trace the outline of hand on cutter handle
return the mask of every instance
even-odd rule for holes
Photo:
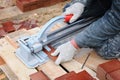
[[[77,51],[77,49],[73,46],[71,42],[70,41],[68,42],[63,44],[58,47],[55,52],[50,55],[54,56],[58,56],[57,60],[55,62],[56,65],[59,65],[61,63],[72,60],[72,58],[73,58]]]
[[[61,15],[66,15],[64,16],[69,15],[73,14],[71,15],[73,15],[70,20],[69,23],[71,23],[75,21],[80,17],[84,10],[84,6],[85,7],[82,3],[77,2],[79,3],[74,3],[74,4],[67,8],[66,7],[66,11]]]

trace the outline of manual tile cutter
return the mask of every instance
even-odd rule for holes
[[[18,40],[19,46],[19,47],[16,51],[15,55],[28,67],[30,68],[34,68],[44,63],[48,60],[49,60],[48,56],[47,55],[43,50],[44,47],[47,51],[48,51],[52,50],[47,46],[48,44],[55,48],[59,45],[69,40],[77,33],[83,29],[87,26],[94,21],[95,21],[95,18],[92,18],[82,19],[71,24],[66,23],[65,26],[66,27],[61,28],[50,33],[48,33],[51,28],[54,27],[55,23],[58,22],[64,22],[64,21],[68,22],[72,16],[73,15],[69,15],[65,16],[58,16],[52,19],[45,24],[42,29],[38,33],[34,35],[21,38]],[[75,27],[72,27],[73,26]]]

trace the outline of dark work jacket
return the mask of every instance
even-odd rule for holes
[[[77,2],[80,2],[84,4],[85,5],[85,9],[81,17],[88,17],[93,16],[93,17],[105,15],[103,14],[111,7],[112,1],[113,0],[72,0],[71,4],[72,3],[73,4]]]

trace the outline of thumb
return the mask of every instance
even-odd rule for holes
[[[55,62],[56,65],[59,65],[62,61],[61,57],[58,57],[56,61]]]
[[[67,8],[67,10],[61,14],[64,16],[71,14],[73,14],[69,8]]]
[[[59,49],[56,49],[54,53],[50,54],[53,56],[57,56],[59,53],[60,52]]]
[[[79,18],[79,15],[75,14],[76,15],[73,15],[69,22],[71,23],[75,21]]]

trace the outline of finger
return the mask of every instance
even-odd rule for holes
[[[56,49],[54,53],[50,54],[53,56],[57,56],[59,53],[60,52],[59,49]]]
[[[73,16],[70,20],[69,22],[71,23],[75,21],[79,18],[79,15],[73,15]]]
[[[62,14],[65,15],[74,14],[72,12],[68,11],[67,11]]]
[[[62,62],[62,58],[59,56],[55,62],[56,65],[58,65]]]
[[[70,8],[67,8],[65,12],[62,14],[65,15],[73,14],[73,13]]]

